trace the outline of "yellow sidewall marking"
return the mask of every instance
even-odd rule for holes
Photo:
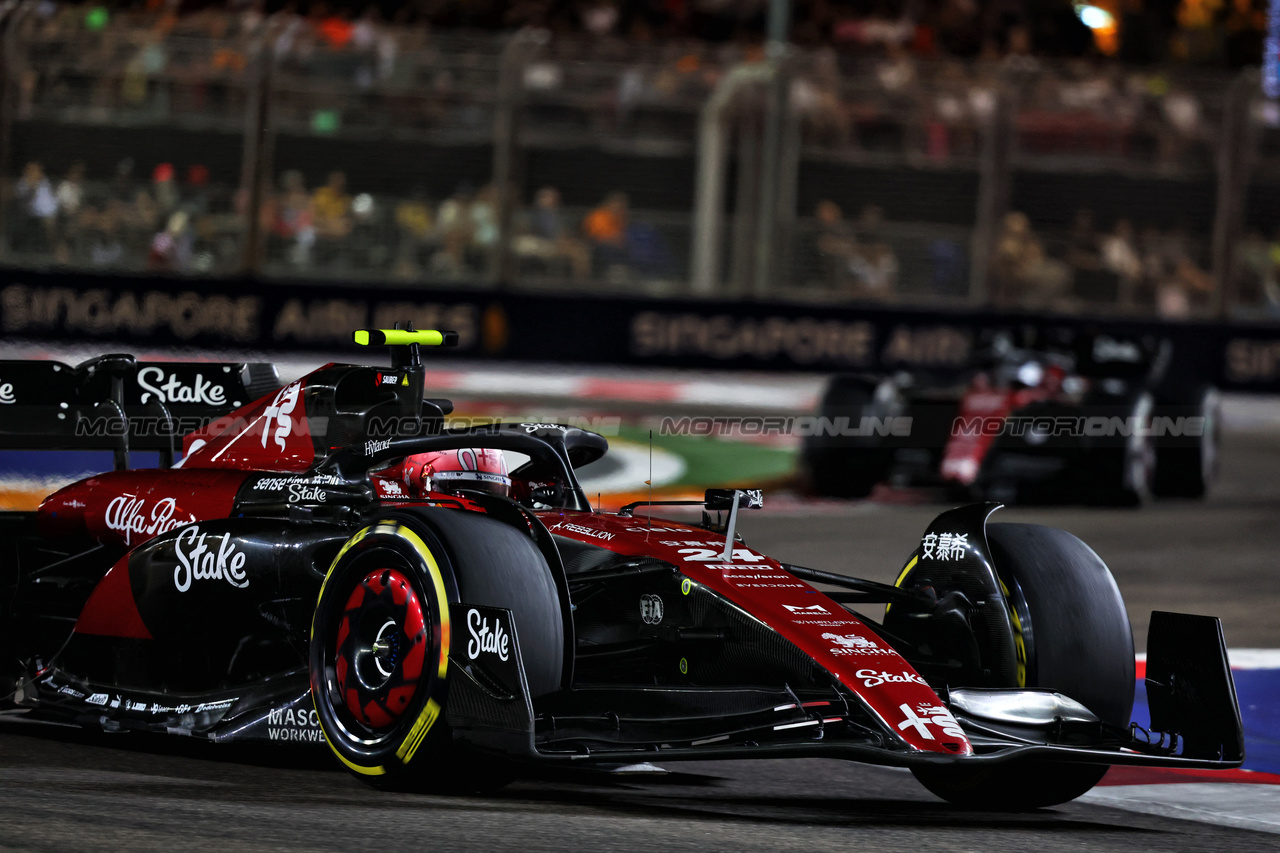
[[[447,672],[451,633],[451,625],[447,594],[439,566],[429,547],[413,530],[392,520],[386,520],[361,530],[345,543],[332,562],[321,586],[320,596],[323,597],[325,587],[342,557],[353,547],[374,531],[396,535],[410,544],[426,564],[440,615],[441,637],[437,675],[443,679]],[[395,753],[404,765],[409,763],[441,712],[441,705],[431,697]],[[354,763],[338,751],[322,725],[322,735],[332,751],[346,767],[361,775],[374,776],[387,774],[385,766],[365,766]],[[314,642],[316,626],[313,618],[311,637]]]
[[[1012,625],[1014,638],[1016,662],[1016,687],[1025,688],[1027,681],[1027,655],[1022,626],[1016,609],[1010,598],[1009,590],[1002,579],[997,578],[1000,584]]]
[[[894,586],[901,588],[909,573],[917,563],[919,558],[918,555],[914,555],[902,570],[895,581]],[[886,615],[890,611],[891,603],[887,603],[885,610]]]

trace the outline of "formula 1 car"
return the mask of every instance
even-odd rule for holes
[[[534,422],[449,428],[450,402],[426,397],[420,347],[457,341],[448,331],[357,331],[356,343],[391,346],[391,367],[330,364],[224,413],[270,370],[232,365],[169,365],[165,392],[140,392],[141,368],[128,356],[105,357],[75,369],[50,363],[0,362],[14,410],[0,411],[0,442],[61,448],[95,432],[114,434],[123,457],[135,441],[162,445],[175,400],[209,423],[183,436],[183,457],[169,468],[107,471],[54,492],[33,512],[4,514],[0,581],[0,694],[10,711],[104,730],[170,733],[218,741],[324,742],[346,768],[373,785],[473,792],[490,789],[535,766],[603,766],[658,760],[820,756],[907,767],[933,792],[956,803],[1006,810],[1067,802],[1091,788],[1113,764],[1227,769],[1244,761],[1241,723],[1219,623],[1215,618],[1154,612],[1148,642],[1149,730],[1131,723],[1135,673],[1131,627],[1115,582],[1100,557],[1068,532],[1032,525],[987,523],[995,503],[944,511],[926,530],[893,586],[783,563],[744,545],[739,516],[764,501],[755,490],[709,490],[693,525],[644,515],[672,501],[645,501],[611,513],[592,509],[573,472],[607,452],[606,439],[582,429]],[[195,376],[212,372],[223,392],[195,395]],[[883,606],[880,621],[854,610]]]
[[[804,437],[801,466],[814,493],[834,497],[866,497],[881,481],[903,486],[941,487],[954,498],[1041,503],[1081,502],[1102,505],[1140,505],[1153,497],[1204,497],[1217,473],[1220,398],[1213,388],[1177,385],[1167,373],[1171,350],[1166,341],[1099,334],[1068,334],[1014,344],[1014,335],[1000,334],[985,347],[968,372],[957,379],[904,372],[886,376],[848,375],[831,378],[824,392],[817,423]]]

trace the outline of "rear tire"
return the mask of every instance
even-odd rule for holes
[[[1106,723],[1123,727],[1130,722],[1134,694],[1135,672],[1132,634],[1127,612],[1115,581],[1104,562],[1083,541],[1064,531],[1037,525],[991,524],[986,531],[993,561],[1014,615],[1015,643],[1025,650],[1018,686],[1052,689],[1080,702]],[[1092,788],[1108,770],[1107,766],[1026,760],[976,768],[957,765],[912,769],[918,780],[937,796],[963,807],[1022,811],[1070,802]]]

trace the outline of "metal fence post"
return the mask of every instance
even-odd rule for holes
[[[724,194],[726,179],[726,144],[725,117],[738,92],[751,85],[768,82],[776,72],[776,66],[765,63],[736,66],[720,81],[703,107],[700,115],[692,242],[691,293],[709,296],[720,284],[721,239],[724,215]]]
[[[1255,93],[1260,89],[1257,69],[1246,69],[1237,76],[1229,87],[1216,161],[1215,217],[1212,230],[1211,259],[1212,276],[1216,284],[1211,304],[1212,314],[1224,317],[1229,315],[1235,296],[1235,249],[1243,223],[1249,182],[1258,145],[1257,126],[1252,114]]]
[[[26,4],[10,2],[0,6],[0,259],[8,254],[9,242],[9,213],[11,193],[12,158],[12,133],[15,89],[12,69],[19,47],[15,34],[20,20],[29,8]]]
[[[970,303],[983,304],[990,300],[989,267],[1000,221],[1007,207],[1012,176],[1012,152],[1016,131],[1014,120],[1015,111],[1011,96],[1002,86],[996,90],[995,108],[983,129],[982,147],[980,153],[978,198],[974,229],[970,245]]]
[[[524,29],[514,34],[502,49],[495,105],[492,180],[497,192],[496,215],[499,236],[490,268],[492,278],[499,284],[509,284],[515,277],[514,257],[510,247],[516,210],[519,204],[520,110],[523,103],[523,71],[532,54],[548,42],[549,36],[546,30]]]
[[[272,147],[270,97],[273,86],[274,53],[272,40],[265,33],[258,38],[249,80],[249,96],[246,100],[246,112],[240,188],[247,191],[245,216],[246,220],[244,246],[241,256],[240,270],[242,274],[259,273],[263,258],[263,243],[261,211],[268,184],[271,180]]]

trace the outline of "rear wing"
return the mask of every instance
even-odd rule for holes
[[[129,450],[160,451],[162,467],[170,466],[183,436],[281,387],[276,366],[263,363],[172,362],[138,361],[133,355],[115,354],[93,358],[75,367],[55,361],[0,360],[0,449],[77,450],[114,450],[116,469],[129,467]]]

